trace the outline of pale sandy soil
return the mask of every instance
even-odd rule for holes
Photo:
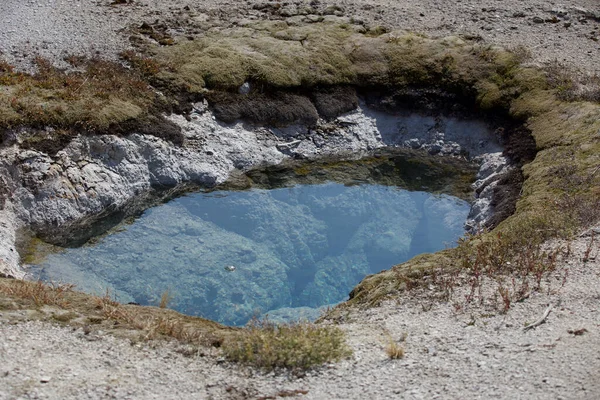
[[[0,399],[27,398],[59,399],[72,398],[175,398],[256,398],[299,389],[295,397],[314,399],[352,399],[418,398],[600,399],[600,263],[598,241],[593,246],[594,260],[581,261],[592,237],[584,235],[572,243],[573,254],[561,264],[560,273],[569,272],[564,286],[559,275],[545,290],[513,305],[507,314],[500,314],[486,306],[456,307],[464,303],[464,293],[458,292],[448,303],[432,303],[426,293],[414,293],[370,310],[351,312],[341,323],[354,350],[354,358],[313,371],[301,378],[261,374],[222,362],[217,354],[200,357],[185,357],[177,351],[177,345],[133,346],[126,340],[103,334],[91,336],[43,322],[20,322],[0,312]],[[553,2],[506,0],[420,1],[356,0],[338,2],[350,17],[364,18],[367,24],[381,24],[423,32],[433,36],[457,33],[482,36],[482,40],[511,47],[522,45],[531,51],[535,64],[555,60],[586,73],[600,73],[599,19],[600,5],[594,0]],[[35,53],[57,61],[67,54],[96,54],[111,58],[129,45],[123,30],[132,24],[175,16],[187,5],[221,23],[261,15],[251,7],[255,2],[140,0],[131,5],[109,7],[109,0],[3,0],[0,4],[0,50],[5,58],[26,68]],[[390,338],[399,342],[404,337],[405,358],[392,362],[383,351]],[[523,333],[522,326],[540,317],[549,303],[555,306],[543,325]],[[555,14],[561,21],[548,22]]]

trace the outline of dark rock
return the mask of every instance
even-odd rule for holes
[[[348,87],[335,86],[335,87],[317,90],[313,93],[311,97],[320,116],[327,119],[336,117],[344,113],[355,109],[358,105],[358,99],[356,91],[353,87],[346,86]]]
[[[208,98],[216,117],[225,122],[232,122],[239,119],[244,119],[255,123],[279,126],[284,126],[296,123],[301,123],[313,126],[318,118],[318,113],[314,105],[307,97],[285,92],[275,92],[267,94],[261,93],[251,93],[247,95],[242,95],[224,92],[210,94]]]
[[[493,229],[501,222],[510,216],[513,215],[516,209],[516,203],[520,195],[520,189],[522,186],[524,178],[520,169],[518,168],[514,168],[499,178],[493,189],[491,205],[494,209],[494,213],[490,219],[486,222],[486,228]]]

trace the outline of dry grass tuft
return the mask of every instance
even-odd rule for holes
[[[403,347],[400,343],[404,343],[408,335],[406,332],[402,333],[402,334],[398,341],[394,340],[389,332],[386,332],[385,335],[386,335],[387,343],[385,347],[385,351],[390,359],[400,359],[404,357],[405,352]]]
[[[400,345],[394,341],[390,341],[386,347],[386,350],[385,348],[386,353],[390,359],[402,359],[404,356],[404,348]]]
[[[278,325],[268,321],[262,321],[254,320],[237,335],[225,341],[222,348],[226,358],[232,361],[245,363],[266,370],[270,370],[283,368],[295,370],[304,370],[327,362],[336,361],[351,355],[351,351],[345,344],[343,332],[338,327],[320,326],[306,322],[300,322]]]
[[[9,284],[0,284],[0,293],[10,296],[32,301],[36,306],[53,305],[64,307],[69,305],[65,295],[73,290],[74,285],[66,284],[45,283],[41,281],[31,282],[27,281],[15,280]]]
[[[570,73],[566,67],[556,60],[545,65],[544,70],[546,73],[550,86],[556,89],[558,97],[563,100],[568,102],[579,101],[587,101],[600,103],[600,76],[596,74],[583,73],[575,74]]]
[[[171,294],[169,289],[167,289],[161,294],[161,298],[159,304],[159,308],[163,309],[167,308],[170,302],[172,301],[173,297]]]

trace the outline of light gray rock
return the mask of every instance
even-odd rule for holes
[[[20,225],[13,212],[8,207],[3,210],[0,210],[0,273],[17,278],[23,278],[25,274],[23,272],[19,267],[19,255],[16,248],[16,230]]]
[[[487,221],[494,215],[494,209],[491,204],[492,202],[493,190],[501,176],[514,167],[510,165],[508,159],[499,152],[481,155],[478,160],[481,164],[475,181],[472,186],[476,190],[483,188],[476,197],[472,205],[469,215],[465,224],[466,230],[471,233],[475,233],[482,229]]]

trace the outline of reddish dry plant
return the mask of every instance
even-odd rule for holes
[[[500,233],[489,239],[483,239],[479,236],[468,237],[460,241],[457,250],[462,268],[445,274],[436,274],[435,281],[442,288],[443,296],[446,300],[451,298],[454,292],[454,288],[458,283],[458,273],[467,273],[467,292],[464,299],[464,305],[468,305],[477,301],[481,306],[486,301],[491,300],[503,312],[508,311],[514,301],[524,301],[532,292],[541,290],[544,280],[557,270],[559,258],[564,254],[562,248],[551,250],[544,250],[541,244],[529,243],[522,245],[515,245],[504,238]],[[496,286],[491,296],[485,294],[484,286],[488,283]],[[563,285],[566,278],[566,273],[563,277]],[[567,246],[567,253],[571,248]],[[498,304],[498,295],[501,300]]]
[[[67,59],[77,70],[67,72],[56,68],[48,61],[38,57],[35,61],[37,72],[32,75],[16,71],[8,64],[0,61],[0,85],[6,89],[0,93],[0,116],[0,125],[11,127],[25,124],[36,127],[74,128],[92,131],[105,131],[110,125],[144,116],[157,102],[157,95],[139,73],[129,70],[118,63],[97,59],[86,59],[71,57]]]
[[[591,253],[594,246],[595,240],[595,233],[593,229],[591,232],[591,237],[590,241],[587,246],[582,260],[584,261],[582,262],[588,262],[591,258]]]

